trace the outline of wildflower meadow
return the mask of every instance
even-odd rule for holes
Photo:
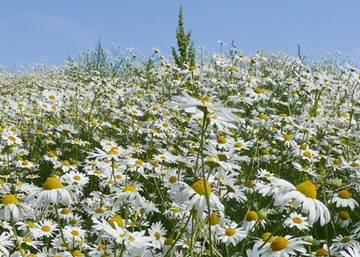
[[[304,256],[360,257],[360,70],[349,65],[328,61],[311,62],[299,57],[263,52],[247,56],[234,46],[221,51],[200,55],[190,41],[191,35],[184,32],[179,24],[178,32],[178,49],[173,49],[173,58],[164,57],[156,48],[149,59],[141,58],[131,51],[112,58],[100,45],[94,50],[84,53],[80,59],[69,59],[64,65],[49,69],[38,67],[23,73],[0,71],[0,255],[16,257],[82,257],[191,257],[214,256],[273,257]]]

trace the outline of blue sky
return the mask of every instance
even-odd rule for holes
[[[231,0],[102,0],[39,0],[33,1],[5,0],[0,2],[0,65],[9,68],[35,64],[47,59],[50,65],[63,63],[69,55],[76,56],[83,50],[93,47],[100,38],[107,49],[116,48],[124,49],[133,47],[148,56],[154,47],[160,49],[165,55],[169,54],[170,46],[175,44],[175,32],[179,5],[184,7],[185,27],[192,30],[195,43],[211,49],[218,49],[218,40],[230,44],[233,39],[237,46],[246,54],[250,54],[260,49],[270,51],[280,51],[296,55],[296,44],[301,45],[304,52],[309,55],[324,55],[338,51],[351,55],[359,64],[360,58],[360,35],[359,31],[360,19],[360,0],[354,0]]]

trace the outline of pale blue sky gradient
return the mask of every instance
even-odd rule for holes
[[[165,55],[169,54],[170,46],[175,44],[175,33],[178,9],[181,4],[184,9],[185,27],[192,30],[195,43],[211,49],[218,49],[218,40],[230,44],[233,39],[237,45],[245,54],[250,54],[259,49],[270,51],[280,51],[296,55],[296,44],[300,45],[306,54],[324,55],[338,51],[351,55],[359,64],[360,58],[360,0],[207,0],[83,0],[37,0],[33,1],[5,0],[0,2],[0,65],[9,68],[38,63],[46,59],[50,65],[63,63],[69,55],[76,56],[82,51],[93,47],[100,38],[107,49],[118,48],[124,49],[133,47],[148,56],[154,47],[160,49]]]

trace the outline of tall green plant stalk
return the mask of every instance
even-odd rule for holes
[[[172,55],[174,59],[176,65],[181,69],[188,68],[192,70],[195,69],[195,52],[194,45],[191,39],[191,30],[187,33],[185,33],[184,25],[183,20],[183,14],[182,7],[180,7],[179,11],[178,20],[178,24],[176,32],[177,44],[177,51],[175,47],[172,47]]]

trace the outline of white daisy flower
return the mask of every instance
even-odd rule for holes
[[[309,180],[307,180],[297,185],[296,187],[292,185],[287,190],[291,190],[283,194],[277,195],[275,199],[275,205],[284,207],[292,199],[292,205],[295,209],[300,208],[303,213],[308,214],[308,223],[311,225],[320,219],[320,224],[323,225],[330,221],[330,213],[327,207],[320,201],[316,199],[317,193],[317,189],[315,185]]]
[[[67,189],[59,180],[56,176],[51,176],[46,179],[42,186],[42,189],[38,190],[34,194],[37,198],[36,202],[41,205],[42,204],[48,205],[51,204],[59,204],[70,205],[73,201],[74,198],[70,190]]]
[[[302,230],[307,230],[309,229],[309,225],[307,221],[307,218],[301,215],[302,214],[295,213],[291,213],[289,217],[285,220],[284,225],[290,228],[296,227],[297,229]]]
[[[158,223],[153,223],[149,229],[148,232],[152,244],[155,248],[160,249],[163,245],[165,241],[166,237],[165,236],[167,232],[167,230],[162,226],[161,222],[156,222]]]
[[[33,230],[33,233],[35,238],[42,237],[50,237],[54,236],[55,232],[57,228],[57,224],[50,220],[46,220],[41,222],[37,225],[35,230]]]
[[[227,245],[233,244],[231,245],[235,246],[247,236],[246,230],[245,232],[243,229],[244,228],[238,227],[238,225],[234,222],[233,222],[229,224],[225,224],[223,228],[222,227],[222,231],[219,235],[219,240]]]
[[[193,183],[191,187],[185,184],[185,190],[179,194],[184,194],[186,201],[190,210],[193,206],[197,210],[200,217],[208,207],[207,204],[207,199],[208,199],[211,211],[212,210],[216,209],[223,213],[224,207],[217,196],[213,193],[210,182],[203,179],[198,179]]]
[[[64,229],[64,234],[65,238],[69,239],[71,242],[74,241],[78,241],[83,239],[87,232],[80,227],[76,226],[66,226]]]
[[[351,219],[349,212],[345,210],[343,210],[336,214],[335,218],[335,222],[339,224],[342,228],[348,227],[352,220]]]
[[[359,206],[355,199],[352,198],[352,194],[347,190],[345,189],[340,191],[334,195],[330,202],[333,203],[335,203],[336,207],[348,207],[352,210]]]
[[[0,234],[0,253],[1,251],[4,255],[2,256],[10,256],[8,249],[14,246],[13,240],[10,240],[11,236],[11,235],[5,232],[4,232]]]
[[[334,238],[333,243],[330,247],[331,252],[336,252],[342,250],[348,249],[360,243],[354,238],[356,237],[352,235],[342,236],[344,235],[339,235]]]
[[[360,242],[359,244],[355,244],[351,246],[345,250],[343,250],[340,252],[341,256],[346,257],[355,257],[360,256]]]
[[[5,194],[2,199],[1,201],[0,208],[0,218],[9,221],[13,220],[12,221],[16,222],[31,214],[31,210],[28,206],[23,203],[13,194]]]
[[[278,236],[270,238],[271,241],[261,249],[258,250],[261,252],[261,257],[287,257],[301,254],[305,254],[307,251],[305,247],[305,246],[311,244],[301,239],[303,238],[292,238],[292,237],[288,235],[284,237],[282,236]]]

